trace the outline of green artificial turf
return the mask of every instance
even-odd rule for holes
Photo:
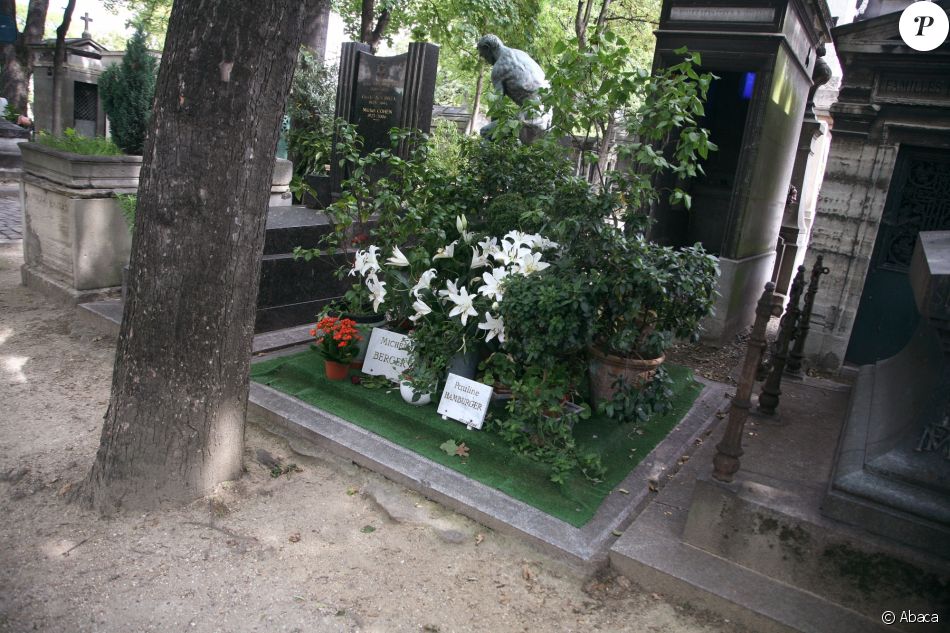
[[[371,431],[393,442],[535,507],[576,527],[581,527],[591,519],[606,496],[669,432],[689,409],[701,390],[688,369],[668,364],[667,368],[674,383],[674,409],[670,414],[644,425],[639,435],[631,425],[621,425],[605,417],[595,415],[578,423],[574,434],[581,452],[594,451],[600,455],[608,471],[605,480],[594,485],[579,472],[571,473],[560,486],[549,480],[549,467],[513,453],[500,437],[489,431],[469,430],[458,422],[443,419],[436,411],[437,402],[419,407],[404,403],[397,389],[369,389],[347,381],[333,382],[325,378],[322,358],[313,350],[256,363],[251,368],[251,379],[286,393]],[[468,458],[450,456],[439,448],[448,439],[466,443],[470,450]]]

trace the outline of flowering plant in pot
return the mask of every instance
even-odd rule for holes
[[[375,305],[384,306],[390,317],[404,318],[411,326],[410,334],[415,365],[446,369],[473,379],[478,360],[477,349],[480,342],[505,341],[504,323],[498,312],[504,295],[503,281],[510,276],[526,276],[545,269],[550,264],[544,260],[545,252],[558,246],[541,235],[512,231],[500,238],[470,232],[465,216],[457,216],[454,228],[457,238],[447,243],[426,239],[403,247],[393,246],[384,262],[379,261],[384,255],[376,245],[357,252],[353,271],[363,279]]]
[[[324,358],[327,378],[331,380],[342,380],[346,378],[351,363],[358,351],[358,343],[362,338],[356,328],[356,324],[353,320],[338,317],[326,316],[321,319],[311,331],[311,335],[316,337],[315,343],[311,346]]]

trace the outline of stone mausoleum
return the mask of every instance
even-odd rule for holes
[[[801,158],[811,156],[811,136],[823,134],[820,124],[806,132],[805,153],[798,151],[808,103],[818,78],[827,70],[818,63],[824,44],[830,41],[831,18],[825,0],[769,0],[726,3],[703,0],[670,0],[663,5],[658,32],[654,66],[676,64],[682,56],[675,51],[683,47],[701,54],[703,70],[719,76],[710,89],[703,124],[719,148],[704,164],[705,175],[689,183],[693,210],[666,207],[658,212],[653,238],[678,247],[699,242],[720,258],[722,273],[715,315],[705,323],[705,337],[713,342],[725,343],[751,323],[757,298],[776,267],[776,247],[792,194],[792,180],[811,172]]]
[[[817,207],[809,250],[809,265],[820,254],[831,271],[816,299],[808,345],[813,361],[831,370],[847,362],[861,366],[894,356],[909,343],[919,320],[907,274],[919,231],[950,230],[950,42],[928,52],[915,51],[902,42],[897,28],[901,12],[911,1],[898,2],[870,2],[859,21],[834,28],[833,36],[844,75],[837,102],[831,109],[834,136]],[[950,5],[946,0],[936,3],[947,11]]]
[[[63,123],[65,128],[73,128],[83,136],[105,135],[107,127],[106,116],[102,106],[98,88],[98,80],[104,70],[122,59],[124,51],[109,51],[90,37],[88,31],[80,38],[66,39],[66,61],[62,100]],[[46,40],[41,43],[31,47],[34,69],[33,79],[34,85],[33,114],[36,130],[50,131],[52,126],[53,64],[55,40]]]

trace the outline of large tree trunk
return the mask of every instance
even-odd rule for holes
[[[26,115],[29,101],[29,84],[32,73],[32,65],[28,46],[42,41],[49,0],[30,0],[24,30],[18,33],[16,43],[0,45],[0,95],[8,99],[11,109]],[[12,0],[0,0],[0,13],[16,18],[16,2]]]
[[[308,48],[320,62],[324,62],[326,58],[326,52],[328,29],[330,10],[330,0],[316,0],[316,8],[314,13],[306,18],[302,44]]]
[[[149,508],[166,501],[182,503],[209,493],[218,483],[241,476],[250,355],[267,208],[279,127],[302,35],[298,26],[314,9],[315,0],[266,0],[250,3],[217,0],[194,0],[174,3],[158,78],[152,123],[144,151],[131,262],[131,281],[119,337],[110,400],[96,460],[83,488],[88,500],[104,514],[120,508]]]
[[[65,67],[67,59],[67,53],[65,41],[65,37],[69,27],[76,0],[69,0],[64,10],[63,19],[60,25],[56,30],[56,40],[54,52],[52,75],[52,88],[51,105],[52,111],[51,130],[53,135],[62,136],[64,129],[62,108]]]

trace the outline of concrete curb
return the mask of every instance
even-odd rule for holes
[[[628,526],[651,499],[650,481],[658,488],[678,467],[679,458],[690,451],[695,442],[716,420],[715,414],[725,403],[726,385],[706,383],[702,392],[683,420],[607,497],[591,521],[582,528],[576,528],[505,494],[468,478],[461,474],[431,461],[340,418],[271,388],[251,382],[248,412],[271,430],[287,438],[308,441],[385,476],[489,527],[524,537],[541,549],[580,566],[596,567],[606,563],[609,548],[616,540],[614,533]],[[628,490],[629,494],[619,493],[620,488]]]

